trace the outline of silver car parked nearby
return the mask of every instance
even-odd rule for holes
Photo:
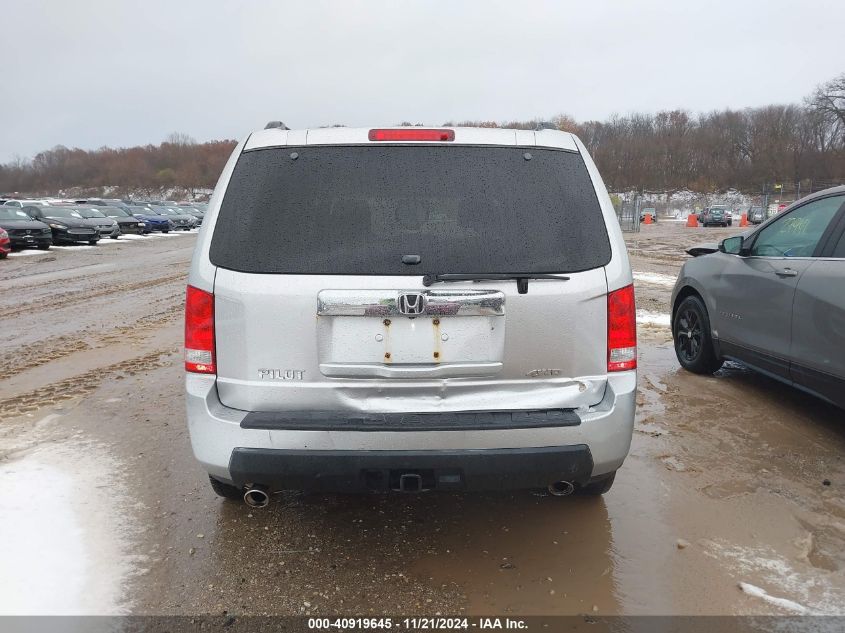
[[[695,373],[711,373],[719,369],[725,359],[737,360],[770,376],[819,396],[845,408],[845,187],[835,187],[802,199],[750,232],[723,240],[718,246],[691,249],[690,254],[697,255],[683,265],[672,295],[672,322],[676,353],[681,365]]]
[[[218,494],[264,506],[273,490],[403,491],[541,487],[556,495],[606,493],[629,450],[634,420],[636,381],[636,326],[632,277],[624,241],[605,186],[583,144],[569,132],[462,128],[315,129],[293,131],[276,125],[254,133],[238,145],[219,179],[198,239],[188,282],[185,343],[187,414],[193,449]]]

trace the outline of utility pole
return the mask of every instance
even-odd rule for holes
[[[763,208],[763,217],[767,219],[769,218],[768,197],[769,197],[767,192],[768,184],[764,181],[762,194],[761,205]]]

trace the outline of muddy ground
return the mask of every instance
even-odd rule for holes
[[[0,613],[271,614],[581,614],[728,614],[845,613],[845,416],[843,412],[733,364],[709,378],[680,371],[670,343],[667,301],[686,246],[735,234],[739,229],[690,229],[677,222],[662,222],[627,236],[636,278],[640,327],[639,409],[631,453],[609,494],[600,499],[557,498],[529,493],[368,497],[279,495],[269,509],[255,510],[216,498],[192,457],[182,409],[181,310],[186,271],[196,236],[181,234],[16,255],[0,263],[0,600]]]

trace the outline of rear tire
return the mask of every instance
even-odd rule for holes
[[[683,300],[678,307],[673,318],[672,330],[675,352],[679,362],[686,370],[699,374],[712,374],[722,366],[723,362],[716,354],[712,337],[708,313],[701,299],[695,295],[690,295]]]
[[[89,240],[88,243],[90,245],[95,246],[98,244],[98,240]]]
[[[584,496],[599,496],[608,492],[611,488],[615,479],[616,471],[613,472],[599,480],[591,482],[584,486],[577,489],[576,494]]]
[[[209,481],[214,492],[219,496],[236,501],[243,501],[243,491],[239,488],[233,485],[222,482],[209,475]]]
[[[40,250],[49,250],[49,249],[51,245],[49,244],[45,244],[47,245],[39,245],[36,247]]]

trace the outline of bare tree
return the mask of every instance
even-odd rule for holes
[[[165,142],[166,143],[179,146],[189,146],[196,145],[196,140],[188,134],[177,132],[173,132],[166,137]]]
[[[839,140],[845,142],[845,72],[831,80],[817,87],[813,94],[806,100],[808,107],[822,115],[834,128],[835,135],[843,137]]]

